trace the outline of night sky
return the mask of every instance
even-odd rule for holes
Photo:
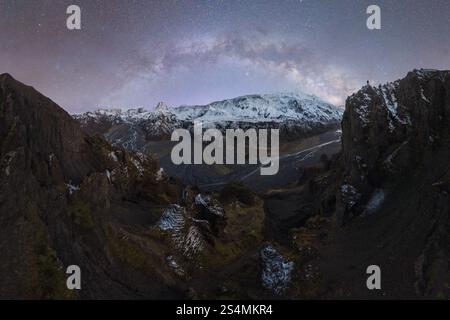
[[[0,0],[0,73],[7,72],[19,80],[33,86],[71,112],[79,112],[104,107],[154,107],[159,100],[174,106],[185,104],[201,104],[245,94],[287,91],[302,91],[314,94],[332,103],[343,104],[347,95],[370,80],[375,84],[398,79],[414,68],[427,68],[450,69],[450,0],[372,0],[368,1],[346,0],[254,0],[240,1],[224,0],[184,1],[120,0]],[[66,7],[74,3],[81,7],[82,29],[71,31],[66,28]],[[374,3],[381,7],[382,29],[371,31],[366,28],[366,7]]]

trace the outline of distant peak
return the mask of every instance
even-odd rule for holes
[[[169,107],[163,102],[158,102],[157,107],[156,105],[155,111],[161,112],[165,112],[169,111]]]

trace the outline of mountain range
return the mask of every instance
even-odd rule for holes
[[[291,138],[305,137],[314,133],[321,133],[338,126],[342,117],[343,109],[331,105],[314,96],[300,93],[249,95],[216,102],[202,106],[182,106],[171,108],[161,102],[151,111],[141,108],[124,110],[118,109],[102,109],[92,112],[74,115],[86,132],[103,134],[111,143],[121,145],[130,150],[144,151],[147,141],[162,140],[167,140],[175,128],[192,128],[194,121],[202,122],[204,128],[217,128],[223,130],[230,128],[279,128],[282,137]]]

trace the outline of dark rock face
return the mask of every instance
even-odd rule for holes
[[[352,267],[375,263],[388,272],[383,274],[384,288],[384,297],[441,298],[450,296],[448,286],[442,284],[449,282],[449,240],[448,236],[450,204],[449,186],[450,180],[450,71],[424,70],[414,70],[401,80],[378,87],[366,86],[347,99],[342,125],[342,153],[338,168],[341,176],[338,180],[337,191],[337,213],[339,222],[347,226],[340,229],[338,239],[332,246],[326,264],[335,266],[331,273],[347,287],[339,289],[354,297],[377,297],[376,293],[369,293],[361,284],[365,280],[356,272],[347,271]]]
[[[164,244],[154,245],[158,240],[142,240],[142,227],[158,220],[152,213],[156,205],[176,201],[179,191],[176,185],[172,187],[159,172],[157,163],[148,156],[128,153],[121,149],[113,147],[101,138],[84,134],[75,120],[57,105],[33,89],[15,80],[7,73],[0,76],[0,220],[1,236],[0,297],[5,298],[148,298],[181,297],[183,289],[167,264],[160,265],[159,261],[165,261]],[[66,287],[65,267],[74,264],[81,267],[83,291],[69,291]]]
[[[429,70],[415,70],[407,75],[404,79],[378,87],[366,86],[348,98],[342,124],[343,133],[342,138],[342,160],[345,172],[345,177],[342,191],[344,198],[348,198],[351,190],[354,198],[360,194],[360,203],[350,204],[350,215],[361,213],[365,208],[359,204],[369,201],[365,195],[371,194],[375,189],[412,174],[418,167],[431,165],[433,151],[445,142],[445,135],[449,133],[450,110],[450,72]]]
[[[92,158],[84,141],[84,135],[79,132],[78,125],[65,111],[30,87],[25,86],[17,82],[9,74],[3,74],[0,79],[0,97],[2,105],[0,123],[0,136],[2,153],[18,151],[15,156],[25,160],[22,164],[28,166],[20,169],[31,169],[41,184],[48,184],[50,178],[46,171],[50,156],[52,163],[58,163],[66,181],[73,180],[78,181],[94,167]]]

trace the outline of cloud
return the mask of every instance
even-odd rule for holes
[[[134,53],[126,65],[123,74],[124,82],[142,79],[151,83],[157,83],[181,73],[192,73],[192,77],[201,70],[205,71],[218,72],[220,66],[228,66],[242,69],[242,77],[248,76],[248,69],[262,75],[253,81],[264,81],[264,77],[275,79],[282,79],[286,86],[314,94],[334,104],[342,104],[346,97],[350,93],[357,87],[350,74],[338,66],[327,63],[319,54],[298,40],[279,37],[279,36],[262,31],[244,34],[229,33],[213,36],[198,37],[194,40],[186,40],[161,44],[155,43]]]

